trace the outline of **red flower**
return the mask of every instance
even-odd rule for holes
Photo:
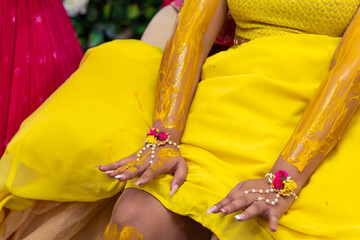
[[[280,178],[284,177],[287,178],[288,176],[287,172],[283,170],[280,170],[275,174],[276,178]]]
[[[168,138],[168,134],[167,134],[164,132],[160,132],[158,138],[160,140],[166,140]]]
[[[151,135],[155,136],[158,129],[155,127],[156,128],[151,128],[150,131],[147,135],[147,136]]]
[[[277,177],[273,179],[273,184],[275,188],[275,189],[279,189],[283,188],[284,185],[282,179]]]

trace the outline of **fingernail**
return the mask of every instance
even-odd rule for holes
[[[120,179],[120,178],[124,177],[124,174],[118,174],[120,175],[116,175],[114,178]]]
[[[223,213],[224,212],[220,212],[219,215],[219,217],[221,217]]]
[[[179,187],[178,183],[177,185],[176,183],[171,190],[170,195],[171,198],[177,191]]]
[[[277,227],[271,227],[271,231],[276,232],[277,231]]]
[[[115,171],[111,170],[109,171],[104,172],[107,174],[109,173],[113,173]]]
[[[133,184],[137,186],[141,184],[141,179],[139,179]]]
[[[209,214],[214,212],[217,208],[217,206],[213,206],[207,210],[206,213]]]
[[[235,218],[236,220],[240,221],[244,219],[244,215],[242,214],[238,214],[240,215],[236,215]]]
[[[100,168],[101,166],[102,165],[99,165],[95,166],[95,168]]]

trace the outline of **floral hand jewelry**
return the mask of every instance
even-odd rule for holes
[[[174,142],[170,141],[170,135],[154,127],[155,128],[151,128],[144,143],[144,145],[141,150],[137,153],[137,157],[136,161],[139,162],[144,151],[149,148],[151,147],[151,159],[149,163],[153,165],[153,160],[155,157],[155,151],[156,147],[162,146],[166,144],[169,144],[175,146],[180,152],[181,150],[180,145]]]
[[[263,197],[259,197],[254,201],[264,201],[269,204],[274,205],[279,202],[280,195],[281,196],[285,197],[292,196],[296,199],[297,199],[297,195],[294,191],[297,187],[296,183],[292,180],[290,176],[288,176],[287,172],[282,170],[279,170],[275,175],[271,173],[267,173],[265,176],[271,186],[270,189],[262,190],[255,190],[257,189],[248,190],[244,192],[245,194],[252,193],[261,193],[259,194],[268,193],[276,193],[275,199],[272,202],[270,199],[266,199]]]

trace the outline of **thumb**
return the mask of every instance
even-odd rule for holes
[[[172,179],[170,187],[171,189],[170,193],[170,197],[171,197],[178,191],[179,187],[183,184],[185,180],[187,175],[188,167],[185,161],[180,161],[177,166],[175,170],[173,179]]]

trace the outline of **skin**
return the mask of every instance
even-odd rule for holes
[[[127,227],[129,226],[124,227],[120,232],[116,224],[111,225],[113,226],[108,225],[104,234],[103,240],[143,240],[143,237],[136,228],[132,227]]]
[[[167,41],[171,35],[173,28],[174,24],[178,14],[172,6],[167,6],[163,8],[152,18],[152,19],[148,25],[144,33],[141,38],[141,40],[150,44],[151,45],[161,47],[159,48],[164,49]]]
[[[275,174],[278,170],[286,170],[299,187],[294,191],[298,194],[306,182],[322,161],[334,147],[337,144],[350,121],[359,103],[359,98],[360,86],[359,82],[360,60],[360,9],[348,28],[335,54],[331,70],[317,91],[314,97],[311,101],[288,143],[270,171]],[[269,223],[271,231],[276,231],[278,222],[280,217],[291,205],[294,199],[293,197],[280,197],[279,203],[274,206],[269,205],[262,201],[254,201],[258,196],[274,199],[274,193],[265,194],[245,194],[244,191],[251,189],[269,189],[269,184],[263,179],[254,179],[239,183],[225,198],[208,211],[210,213],[220,213],[228,214],[246,209],[241,214],[237,215],[240,221],[245,221],[259,215],[263,215],[269,219]]]
[[[358,72],[360,51],[358,46],[359,40],[360,17],[358,13],[347,31],[336,53],[331,71],[320,87],[305,113],[288,144],[275,163],[271,171],[273,173],[280,169],[286,170],[299,187],[294,191],[298,194],[305,183],[325,157],[336,144],[341,136],[358,104]],[[203,25],[199,28],[186,26],[186,19],[181,21],[182,16],[191,17],[186,15],[180,16],[176,23],[174,32],[165,48],[163,60],[160,70],[158,93],[153,126],[170,133],[173,141],[178,142],[181,138],[187,115],[200,75],[200,67],[203,63],[219,31],[227,12],[226,1],[221,0],[217,1],[190,1],[182,8],[199,11],[196,16],[205,15],[209,17],[190,26]],[[280,216],[292,205],[293,197],[281,197],[278,204],[271,206],[262,201],[253,202],[260,195],[256,194],[245,195],[244,191],[250,189],[268,189],[270,185],[263,179],[254,179],[239,183],[225,198],[214,206],[209,213],[220,213],[228,214],[245,209],[245,211],[238,215],[239,221],[245,221],[259,215],[266,216],[269,220],[270,230],[276,231]],[[142,162],[134,171],[130,171],[128,164],[135,165],[132,161],[136,158],[136,152],[132,155],[115,163],[100,167],[100,171],[106,172],[110,178],[120,174],[123,176],[118,181],[125,181],[140,176],[136,184],[145,184],[158,175],[165,173],[170,173],[174,175],[170,188],[172,195],[181,185],[185,179],[187,171],[186,161],[180,155],[175,157],[167,156],[168,160],[157,169],[149,169],[149,157],[143,157]],[[188,36],[176,36],[177,32],[184,33],[185,29],[190,34],[200,31],[205,33],[200,37],[183,40]],[[317,142],[309,144],[306,151],[298,151],[314,134],[318,134]],[[183,49],[181,43],[193,41],[199,51]],[[171,148],[176,151],[178,149],[167,146],[156,148],[155,164],[164,160],[159,157],[158,151]],[[126,213],[128,210],[121,210],[122,204],[118,204],[114,211],[113,220],[121,213]],[[330,113],[337,120],[338,124],[330,125],[326,123]],[[204,5],[212,7],[217,6],[212,16],[211,11],[201,13]],[[169,213],[169,218],[174,219],[180,216],[171,215],[163,206],[157,206],[153,208]],[[344,104],[346,105],[346,114],[335,114]],[[145,200],[147,195],[141,195],[139,190],[130,189],[140,194],[136,198]],[[125,202],[131,202],[134,198],[125,196]],[[194,57],[197,53],[200,57],[188,61],[190,55]],[[148,233],[151,229],[142,229],[141,233]],[[262,197],[274,199],[274,196],[267,196],[263,194]],[[146,239],[161,239],[158,234],[157,237]],[[211,239],[218,239],[214,234]],[[179,59],[180,54],[183,58]],[[143,222],[140,226],[147,222]]]
[[[183,132],[188,113],[200,76],[201,68],[226,18],[227,10],[226,0],[198,0],[196,1],[189,1],[183,6],[182,11],[195,14],[180,14],[176,21],[173,32],[165,48],[159,76],[159,85],[157,95],[153,126],[171,135],[171,141],[179,143]],[[169,211],[150,195],[138,189],[126,189],[122,194],[113,211],[113,215],[111,219],[111,224],[115,224],[121,229],[126,226],[135,227],[145,239],[182,239],[207,239],[211,237],[210,231],[204,228],[199,224],[189,218],[175,214]],[[99,170],[106,173],[111,178],[118,176],[118,180],[122,182],[138,177],[136,184],[140,185],[145,184],[160,174],[169,173],[174,175],[170,185],[169,194],[173,196],[185,180],[187,173],[187,164],[181,155],[168,154],[160,159],[159,151],[166,152],[179,151],[175,147],[168,145],[156,148],[152,166],[158,166],[155,170],[149,165],[150,156],[141,159],[141,165],[134,162],[137,156],[137,152],[119,161],[104,166],[100,166]],[[157,222],[162,228],[154,228],[152,222]],[[138,208],[146,202],[146,211]],[[169,96],[169,92],[176,90],[175,96]],[[170,105],[163,104],[170,100],[174,104]],[[143,156],[147,155],[147,151],[143,152]],[[188,24],[191,19],[192,25]],[[166,228],[166,232],[161,231]]]
[[[183,7],[182,14],[180,14],[175,23],[173,32],[165,48],[163,58],[159,72],[159,80],[153,126],[171,135],[171,141],[179,143],[183,132],[188,113],[200,76],[201,68],[225,20],[228,9],[225,0],[199,0],[195,1],[188,1]],[[172,157],[163,164],[156,164],[162,161],[158,152],[165,148],[177,150],[178,149],[167,144],[161,147],[156,147],[153,161],[156,168],[150,166],[150,155],[142,159],[140,164],[135,162],[137,152],[119,161],[104,166],[100,166],[99,170],[107,173],[109,177],[114,178],[116,175],[119,181],[125,181],[139,177],[135,185],[140,185],[145,184],[160,174],[169,173],[174,175],[170,185],[169,192],[173,195],[185,180],[187,173],[187,164],[182,156]],[[149,150],[147,150],[143,153],[146,155]],[[135,165],[133,169],[129,164]]]

